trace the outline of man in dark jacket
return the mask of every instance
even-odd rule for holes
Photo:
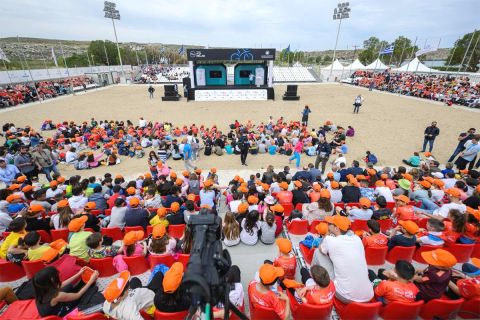
[[[321,164],[321,173],[324,174],[326,165],[330,156],[331,152],[331,148],[330,144],[326,142],[326,140],[324,136],[319,136],[319,142],[317,146],[317,157],[315,163],[315,168],[318,169],[320,162]]]
[[[421,152],[425,152],[426,150],[427,142],[429,145],[429,152],[432,152],[434,142],[435,138],[439,135],[440,130],[437,126],[437,122],[435,121],[433,122],[432,122],[431,126],[427,127],[424,132],[424,140],[423,147]]]

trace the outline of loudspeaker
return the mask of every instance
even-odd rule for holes
[[[295,95],[297,94],[298,85],[287,85],[287,93],[289,93]]]
[[[180,97],[175,87],[177,87],[174,85],[164,85],[164,97],[162,97],[162,101],[179,101]]]
[[[287,90],[284,94],[283,96],[283,100],[291,100],[295,101],[301,99],[299,98],[301,97],[297,96],[297,92],[298,86],[296,85],[287,85]]]

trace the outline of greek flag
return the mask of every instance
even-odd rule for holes
[[[179,47],[178,54],[182,55],[186,52],[185,51],[183,44],[180,49]]]
[[[394,50],[394,46],[393,44],[389,46],[384,49],[380,52],[380,55],[387,54],[392,54]]]

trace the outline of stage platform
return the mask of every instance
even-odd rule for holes
[[[275,99],[274,88],[270,88],[267,86],[261,86],[259,87],[251,85],[253,86],[206,86],[193,88],[188,90],[188,100],[205,101],[250,101],[273,100]]]

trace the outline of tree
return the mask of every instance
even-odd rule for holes
[[[374,37],[370,37],[370,38],[364,41],[363,44],[364,50],[360,53],[358,57],[361,62],[365,65],[367,65],[371,63],[377,59],[380,50],[388,46],[388,42],[383,40],[381,42],[379,38]]]
[[[328,56],[330,55],[325,55],[323,58],[323,63],[330,63],[328,64],[332,63],[332,57]]]
[[[417,46],[412,46],[412,41],[404,36],[400,36],[393,42],[394,46],[394,52],[390,55],[382,55],[381,60],[386,64],[395,64],[400,66],[403,61],[413,56],[411,54],[419,50]],[[386,44],[387,46],[391,44]]]
[[[87,52],[94,60],[95,64],[104,65],[110,64],[111,65],[120,65],[119,61],[117,49],[116,44],[110,41],[106,40],[107,41],[99,40],[95,40],[90,42]],[[108,56],[108,61],[106,60]]]
[[[89,65],[89,62],[87,57],[86,54],[78,54],[74,53],[72,56],[68,57],[65,59],[68,67],[84,67]],[[58,61],[59,67],[63,67],[64,65],[63,58],[60,57]]]
[[[447,61],[451,61],[450,65],[457,65],[461,64],[466,51],[471,40],[471,44],[466,56],[465,60],[463,61],[463,65],[459,66],[459,70],[471,72],[475,72],[479,70],[478,65],[480,61],[480,57],[479,42],[480,32],[477,31],[473,36],[473,32],[465,34],[463,37],[455,42],[454,47],[450,51]]]

